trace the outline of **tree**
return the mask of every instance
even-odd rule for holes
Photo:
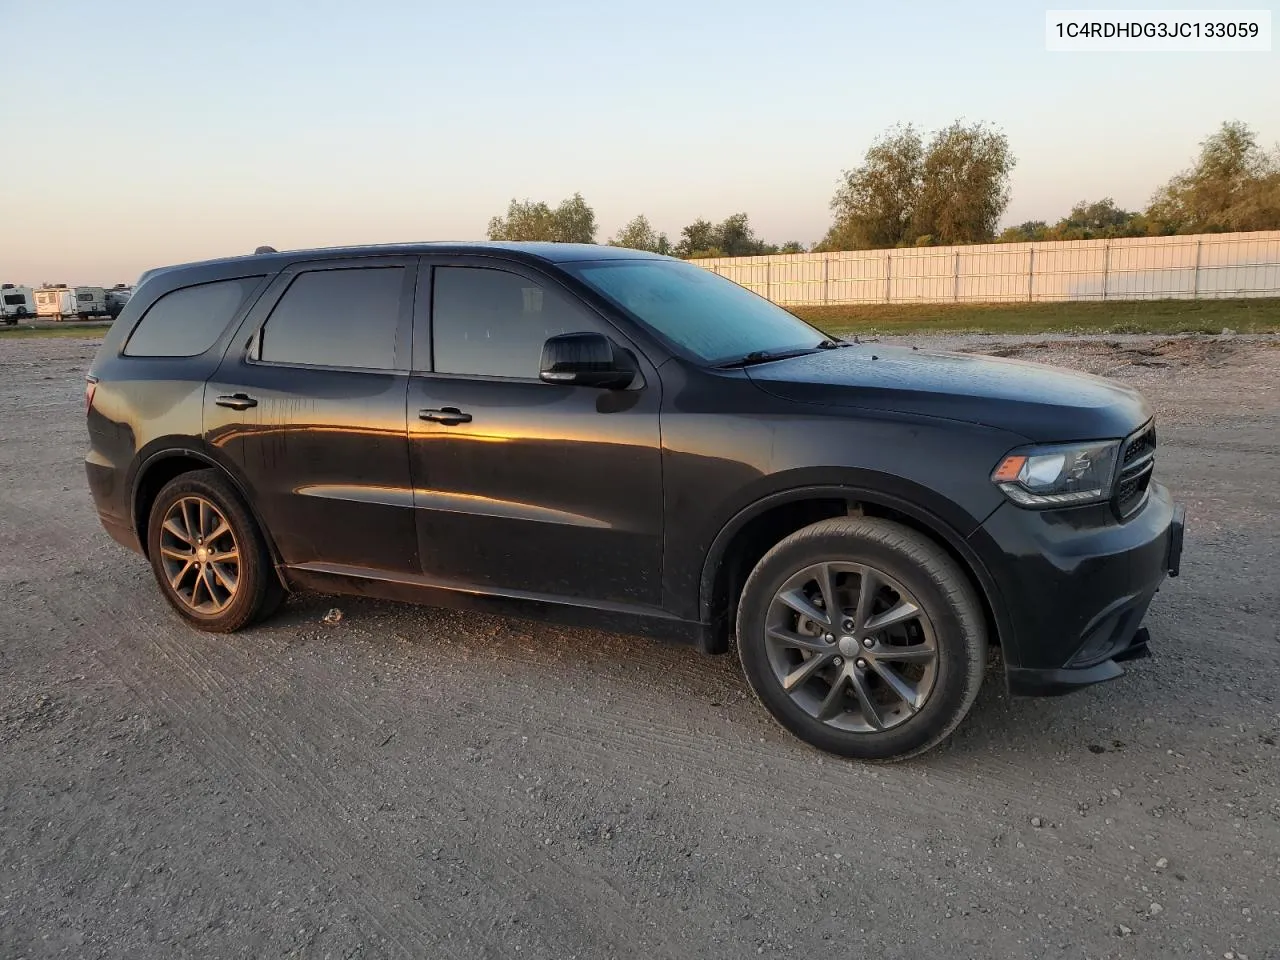
[[[1049,239],[1050,229],[1044,220],[1037,221],[1027,221],[1021,224],[1006,228],[997,238],[997,242],[1020,242],[1043,241]]]
[[[834,218],[831,229],[816,250],[858,249],[918,245],[987,242],[995,238],[995,228],[1009,200],[1009,175],[1015,162],[1004,134],[981,123],[966,125],[958,121],[933,135],[927,144],[913,125],[894,127],[877,139],[868,151],[862,166],[846,171],[831,202]]]
[[[505,218],[493,216],[488,225],[489,240],[545,241],[571,243],[594,243],[596,230],[595,213],[578,192],[571,197],[563,201],[553,210],[545,202],[519,201],[512,199]]]
[[[805,253],[806,249],[804,245],[798,241],[791,240],[784,243],[779,247],[777,252],[781,254],[796,254]]]
[[[681,229],[681,239],[675,250],[677,256],[687,259],[710,256],[720,256],[716,234],[716,227],[710,221],[700,218]]]
[[[1191,233],[1280,229],[1280,149],[1269,153],[1259,145],[1257,136],[1246,123],[1230,121],[1201,143],[1201,152],[1194,166],[1174,176],[1153,198],[1147,215],[1157,233]]]
[[[1074,205],[1068,215],[1057,223],[1052,229],[1050,239],[1061,240],[1102,239],[1147,235],[1146,219],[1142,214],[1124,210],[1116,206],[1112,198],[1107,197],[1092,203],[1083,200]]]
[[[1005,135],[980,123],[967,126],[958,121],[933,136],[926,150],[921,168],[921,183],[911,226],[913,238],[928,236],[931,243],[943,245],[989,242],[995,238],[996,227],[1009,201],[1009,176],[1015,162]]]
[[[671,252],[671,246],[666,234],[656,232],[644,215],[638,215],[621,229],[608,243],[611,245],[667,255]]]
[[[675,249],[676,255],[688,259],[725,256],[751,256],[778,252],[776,246],[766,243],[755,236],[746,213],[735,213],[717,225],[701,218],[682,229],[680,242]]]
[[[845,172],[830,205],[834,215],[833,225],[817,250],[859,249],[892,247],[904,242],[914,216],[920,193],[923,158],[923,143],[917,130],[911,124],[894,127],[877,139],[868,150],[863,165]]]

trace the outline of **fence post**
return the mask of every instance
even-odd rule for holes
[[[771,261],[765,261],[765,280],[764,284],[765,288],[765,298],[773,301],[771,285]]]
[[[953,278],[953,301],[958,302],[959,297],[960,255],[959,249],[954,253]]]
[[[886,251],[886,266],[885,303],[891,302],[892,261],[892,255],[891,251]]]
[[[1104,268],[1102,290],[1102,299],[1106,300],[1108,296],[1108,290],[1110,250],[1110,241],[1104,241]]]
[[[823,303],[828,304],[830,299],[829,294],[829,277],[830,255],[823,253]]]
[[[1202,240],[1197,239],[1196,244],[1196,252],[1195,267],[1193,277],[1193,299],[1198,299],[1200,294],[1199,291],[1199,280],[1201,265]]]
[[[1030,246],[1029,251],[1028,268],[1027,299],[1029,303],[1033,300],[1033,286],[1034,270],[1035,248]]]

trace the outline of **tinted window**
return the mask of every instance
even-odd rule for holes
[[[189,287],[171,292],[161,297],[149,308],[127,343],[124,354],[136,356],[194,356],[202,353],[213,345],[261,278],[249,277]]]
[[[25,303],[25,297],[22,295],[5,294],[3,299],[5,304],[10,306],[17,305],[21,305]]]
[[[291,284],[267,320],[262,332],[260,360],[271,362],[394,370],[396,341],[404,269],[397,267],[324,270],[300,274]]]
[[[659,334],[708,362],[720,362],[738,358],[755,351],[770,352],[814,348],[826,338],[822,333],[766,299],[706,269],[676,260],[634,260],[595,261],[568,266],[586,283],[627,310]]]
[[[435,372],[532,379],[538,378],[542,348],[546,340],[561,333],[593,331],[599,327],[585,309],[561,293],[515,274],[494,269],[445,267],[435,269],[432,321]]]

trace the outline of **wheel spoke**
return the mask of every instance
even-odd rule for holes
[[[850,683],[859,701],[864,718],[871,727],[876,730],[882,730],[885,725],[871,696],[867,686],[865,677],[855,669],[849,671]]]
[[[189,550],[178,550],[171,547],[167,547],[162,544],[160,548],[162,555],[169,558],[189,563],[192,559],[192,552]]]
[[[208,562],[215,563],[225,563],[238,562],[238,550],[232,548],[232,550],[220,552],[209,552],[207,556]]]
[[[200,573],[200,578],[211,601],[216,608],[225,605],[217,599],[217,595],[214,589],[215,581],[210,564],[206,565]]]
[[[210,562],[209,567],[212,570],[215,577],[223,586],[229,594],[234,594],[238,580],[238,574],[234,576],[229,575],[217,562]]]
[[[191,546],[194,546],[194,541],[181,523],[180,525],[176,518],[171,516],[166,518],[163,524],[163,529],[179,540],[186,543]]]
[[[198,526],[197,533],[199,537],[203,537],[207,528],[207,506],[205,501],[202,499],[197,501],[197,518]]]
[[[820,705],[817,714],[818,718],[824,721],[828,721],[836,717],[843,711],[844,705],[843,695],[845,686],[849,679],[848,669],[842,669],[837,674],[831,685],[830,689]]]
[[[204,583],[202,572],[196,564],[195,567],[195,574],[192,586],[189,602],[192,607],[198,607],[200,604],[199,596],[200,590]]]
[[[186,529],[188,542],[195,543],[199,535],[199,530],[192,522],[189,509],[190,503],[189,499],[181,501],[181,514],[184,525]]]
[[[803,593],[800,589],[794,589],[777,594],[777,599],[801,615],[822,624],[830,625],[831,621],[827,612],[814,605]]]
[[[769,638],[785,646],[821,654],[829,653],[834,649],[834,645],[827,642],[822,638],[809,636],[778,627],[771,627],[766,630]]]
[[[880,585],[875,572],[869,568],[864,568],[860,578],[859,591],[855,619],[855,632],[860,633],[868,629],[867,625],[871,617],[871,613],[876,593]]]
[[[790,692],[810,678],[819,670],[829,663],[830,658],[825,655],[816,654],[804,661],[784,678],[783,683],[784,689]]]
[[[931,643],[925,643],[903,646],[888,644],[878,644],[874,652],[874,659],[881,661],[908,663],[929,663],[936,659],[937,653],[935,646]]]
[[[921,612],[915,604],[905,600],[901,600],[898,604],[889,610],[877,615],[864,623],[862,628],[868,631],[876,631],[914,618]]]
[[[188,559],[178,573],[170,577],[170,583],[175,592],[179,592],[179,585],[186,575],[191,569],[194,562]]]
[[[920,706],[918,691],[887,664],[871,660],[871,666],[885,684],[907,707],[910,713],[914,714]]]
[[[208,543],[212,543],[230,531],[229,525],[221,516],[215,516],[216,522],[214,530],[205,538]]]
[[[823,599],[828,622],[833,624],[837,622],[842,613],[836,589],[836,575],[830,563],[823,563],[819,568],[817,583]]]

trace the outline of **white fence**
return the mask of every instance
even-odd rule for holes
[[[1245,233],[914,248],[709,259],[693,261],[782,304],[907,303],[1223,298],[1280,296],[1280,230]]]

